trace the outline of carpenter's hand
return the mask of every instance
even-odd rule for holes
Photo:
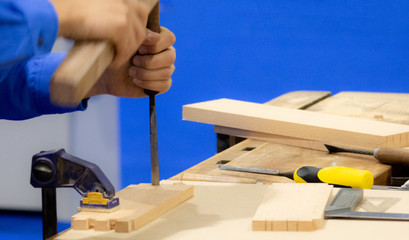
[[[117,96],[135,98],[147,96],[142,90],[149,89],[162,93],[167,91],[170,87],[172,83],[171,76],[175,69],[174,63],[176,55],[173,45],[175,41],[175,37],[173,33],[162,26],[160,34],[147,30],[146,39],[138,50],[138,54],[133,57],[129,63],[123,65],[120,69],[110,68],[106,70],[98,81],[87,95],[87,97],[102,94],[109,94]]]
[[[145,1],[139,0],[51,0],[56,10],[59,20],[59,35],[76,40],[108,40],[114,45],[116,51],[112,67],[118,68],[131,58],[145,38],[147,19],[150,11],[150,7]]]

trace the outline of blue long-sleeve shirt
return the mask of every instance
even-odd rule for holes
[[[58,31],[58,19],[53,5],[47,0],[2,0],[0,3],[0,119],[21,120],[38,116],[45,114],[64,113],[79,110],[84,110],[86,107],[86,100],[75,108],[64,108],[53,105],[50,101],[50,96],[49,83],[52,75],[65,56],[65,53],[49,53],[56,39]]]

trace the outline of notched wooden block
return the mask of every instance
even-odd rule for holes
[[[131,185],[124,189],[118,192],[116,196],[120,198],[120,210],[111,213],[89,212],[81,212],[73,216],[71,223],[74,230],[86,230],[94,227],[96,231],[108,231],[113,229],[117,232],[130,232],[138,229],[144,226],[178,205],[194,196],[194,187],[182,184],[154,186],[147,184],[141,184],[139,185]]]

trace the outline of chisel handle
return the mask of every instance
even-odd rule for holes
[[[320,168],[309,166],[303,166],[294,171],[293,178],[295,182],[300,183],[320,183],[318,182],[326,183],[338,186],[348,187],[355,188],[368,189],[372,188],[374,179],[372,174],[369,171],[352,168],[337,166],[330,167],[324,168]]]
[[[409,166],[409,150],[404,149],[384,148],[378,148],[374,150],[374,157],[382,163],[399,165],[404,166]]]

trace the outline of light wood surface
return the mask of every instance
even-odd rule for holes
[[[183,108],[183,119],[222,126],[242,129],[290,137],[320,141],[326,143],[357,146],[362,147],[404,147],[409,146],[409,126],[400,124],[389,123],[371,120],[348,117],[308,111],[284,108],[228,99],[220,99],[211,101],[185,105]]]
[[[112,213],[92,212],[87,212],[83,211],[76,214],[72,217],[71,224],[72,229],[77,230],[87,230],[92,229],[96,231],[107,231],[114,230],[117,232],[130,232],[138,229],[144,226],[181,203],[185,201],[193,196],[193,187],[181,184],[157,186],[153,186],[149,184],[141,184],[137,185],[131,185],[116,194],[120,201],[120,209]]]
[[[325,220],[323,228],[316,231],[299,232],[277,231],[273,232],[261,231],[252,231],[252,219],[268,187],[264,185],[244,184],[237,185],[225,184],[216,184],[192,182],[188,184],[195,184],[195,197],[178,206],[143,228],[129,233],[118,233],[114,231],[100,232],[92,230],[84,231],[68,230],[58,235],[54,239],[63,240],[120,239],[179,240],[190,239],[200,240],[217,239],[227,239],[244,240],[253,239],[264,240],[278,239],[297,240],[301,239],[306,240],[385,239],[390,239],[395,236],[404,239],[409,233],[409,222],[385,221],[343,220]],[[386,212],[394,212],[409,213],[409,192],[396,191],[364,190],[364,201],[373,206],[375,211],[380,210],[376,207],[382,205]],[[385,208],[383,202],[394,202]]]
[[[114,56],[114,48],[108,41],[77,41],[52,76],[50,84],[50,94],[51,100],[54,104],[67,107],[72,107],[78,105],[96,82],[111,62]]]
[[[252,220],[252,227],[253,231],[311,231],[319,229],[323,227],[324,217],[324,210],[332,191],[332,186],[325,184],[308,184],[282,183],[280,184],[276,183],[269,186]]]

